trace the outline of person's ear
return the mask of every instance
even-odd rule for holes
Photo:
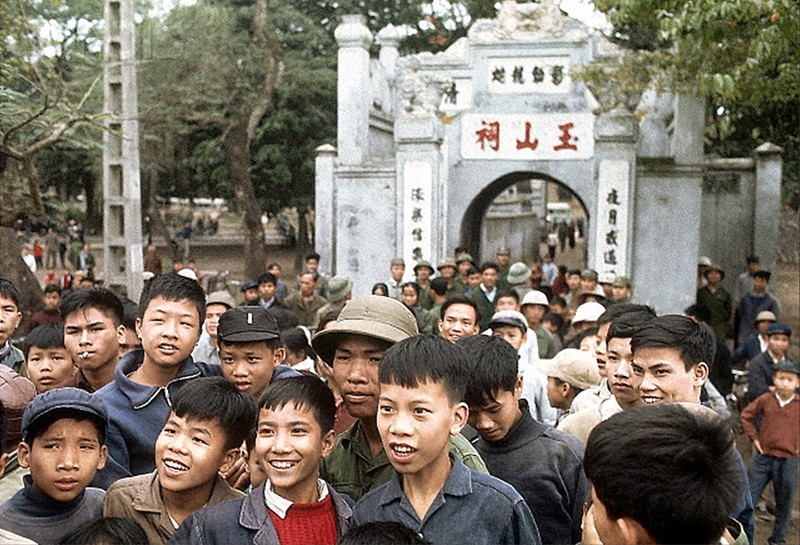
[[[326,434],[323,435],[322,442],[322,459],[328,456],[334,448],[336,440],[336,436],[333,430],[329,430]]]
[[[454,436],[460,433],[463,428],[467,423],[469,415],[469,409],[465,402],[459,402],[453,409],[453,422],[450,431],[450,435]]]
[[[0,477],[2,477],[4,473],[6,465],[8,461],[8,454],[4,453],[0,456]]]
[[[31,446],[27,443],[23,441],[19,443],[17,450],[17,455],[18,461],[20,466],[24,468],[30,468],[30,456]]]
[[[275,349],[273,353],[273,365],[276,366],[282,364],[286,357],[286,350],[283,346]]]
[[[137,318],[135,322],[135,329],[136,335],[140,338],[142,338],[141,328],[142,322],[141,318]]]
[[[105,466],[107,461],[107,448],[105,445],[101,445],[99,455],[98,463],[96,467],[98,471],[102,470]]]
[[[709,369],[708,364],[704,362],[700,362],[693,367],[692,371],[694,378],[695,384],[699,387],[703,385],[707,381],[709,377]]]
[[[229,472],[237,461],[238,461],[242,454],[240,447],[235,447],[230,449],[225,452],[222,464],[220,466],[218,473],[225,474]]]
[[[614,521],[619,531],[619,536],[622,541],[622,545],[657,545],[657,543],[641,524],[637,521],[628,517],[622,517]]]
[[[517,401],[521,398],[524,378],[522,376],[518,376],[515,383],[514,390],[514,396]]]
[[[438,323],[438,331],[441,333],[443,330],[443,320],[439,320]]]
[[[124,325],[120,324],[116,329],[117,339],[120,345],[121,344],[125,344],[126,340],[125,336],[126,328]]]

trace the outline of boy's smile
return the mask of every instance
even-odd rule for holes
[[[450,404],[444,386],[437,382],[424,382],[413,388],[408,388],[392,384],[381,384],[380,401],[377,422],[384,448],[391,463],[398,473],[424,479],[430,476],[446,476],[449,471],[449,446],[450,436],[458,433],[466,422],[468,410],[464,403]]]
[[[200,333],[200,327],[198,311],[194,304],[186,299],[176,301],[157,296],[150,301],[142,319],[137,320],[137,328],[145,354],[145,361],[159,366],[170,367],[177,366],[188,357],[199,339]]]
[[[32,446],[22,442],[17,450],[21,467],[30,468],[36,488],[42,493],[57,501],[68,502],[78,497],[91,482],[97,471],[105,467],[106,455],[106,447],[100,445],[98,429],[91,420],[76,420],[69,418],[62,418],[50,425],[47,430],[32,441]]]
[[[257,432],[254,454],[269,479],[274,492],[284,498],[296,503],[313,503],[319,499],[317,481],[321,459],[329,454],[335,442],[333,431],[323,432],[312,410],[305,407],[301,408],[291,402],[280,408],[272,409],[262,408],[259,412]]]
[[[698,403],[700,399],[700,389],[708,376],[708,367],[706,363],[700,362],[687,371],[678,351],[672,348],[641,347],[635,353],[632,368],[634,376],[632,382],[638,388],[641,399],[647,406],[665,402],[671,403],[680,402]]]

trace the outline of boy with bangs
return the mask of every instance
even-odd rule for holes
[[[467,383],[468,362],[462,349],[438,337],[417,336],[401,341],[386,351],[379,370],[380,388],[378,426],[384,448],[395,471],[389,482],[367,493],[354,508],[353,524],[359,525],[369,522],[391,521],[404,524],[432,543],[517,544],[541,543],[536,524],[525,501],[511,486],[496,478],[470,470],[450,453],[449,438],[458,434],[467,422],[469,409],[463,401]]]
[[[255,445],[251,455],[267,478],[246,497],[203,509],[187,519],[171,540],[170,544],[229,544],[233,545],[258,543],[281,544],[311,543],[322,545],[333,545],[348,529],[352,512],[347,500],[319,477],[320,461],[331,452],[335,441],[333,430],[336,409],[333,395],[329,388],[316,377],[305,375],[278,380],[268,387],[260,399]]]
[[[207,505],[214,505],[226,500],[242,497],[242,493],[231,488],[218,473],[228,471],[239,458],[241,445],[254,428],[256,415],[255,402],[222,377],[197,378],[175,394],[171,412],[156,441],[155,450],[157,470],[151,473],[119,480],[109,488],[105,499],[104,516],[131,518],[143,528],[150,544],[164,545],[183,521],[195,511]]]
[[[64,333],[62,324],[49,323],[36,327],[26,336],[25,345],[26,364],[29,378],[36,388],[37,395],[50,390],[67,386],[73,386],[76,368],[71,357],[64,344]]]
[[[465,398],[469,408],[469,422],[480,435],[472,442],[489,468],[490,474],[512,485],[522,496],[535,517],[543,544],[577,543],[581,538],[580,526],[583,502],[587,492],[587,483],[582,467],[584,447],[576,438],[535,420],[530,413],[528,402],[522,398],[522,378],[517,375],[515,350],[499,338],[481,335],[463,339],[457,345],[464,350],[469,366],[469,378]]]
[[[0,527],[44,545],[57,543],[65,536],[82,525],[102,517],[103,491],[89,486],[97,471],[104,467],[107,453],[104,444],[107,422],[107,413],[102,401],[82,390],[68,387],[50,391],[36,397],[26,408],[22,422],[23,441],[18,445],[17,454],[20,466],[29,469],[30,475],[24,477],[24,487],[0,507]]]
[[[170,412],[171,400],[183,386],[193,379],[203,376],[219,376],[221,372],[219,366],[193,361],[190,355],[200,336],[201,326],[205,317],[205,294],[197,282],[174,273],[155,277],[141,296],[137,329],[142,342],[142,349],[129,352],[117,363],[113,381],[98,391],[96,395],[105,402],[109,415],[108,447],[110,456],[130,475],[141,475],[155,470],[155,445],[163,424]]]

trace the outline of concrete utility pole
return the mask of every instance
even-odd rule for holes
[[[104,219],[103,226],[104,261],[104,277],[107,288],[125,287],[129,298],[138,301],[143,285],[143,249],[142,241],[138,119],[138,98],[136,74],[135,32],[133,5],[135,0],[105,0],[104,68],[104,110],[108,115],[105,122],[103,164]]]

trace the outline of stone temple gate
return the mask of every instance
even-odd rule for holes
[[[589,212],[587,240],[589,266],[598,271],[631,276],[637,301],[654,305],[659,312],[679,312],[694,300],[697,255],[708,254],[732,271],[740,268],[746,254],[757,249],[768,268],[774,262],[780,189],[781,157],[773,145],[757,149],[754,160],[708,168],[703,155],[704,101],[672,95],[633,97],[630,104],[607,104],[607,97],[597,97],[571,76],[578,67],[617,54],[612,45],[546,0],[536,4],[503,3],[495,20],[476,20],[467,35],[441,54],[398,55],[399,32],[390,26],[378,33],[379,59],[369,58],[373,37],[359,16],[346,16],[335,34],[339,46],[337,146],[318,147],[316,163],[316,247],[327,270],[354,279],[356,293],[365,294],[373,283],[386,280],[390,258],[402,255],[411,269],[417,259],[435,262],[463,244],[479,256],[479,223],[489,201],[512,183],[530,179],[554,181],[570,188]],[[719,185],[708,178],[727,180],[727,193],[720,198]],[[726,213],[726,221],[711,221]],[[488,258],[494,248],[481,252]]]

